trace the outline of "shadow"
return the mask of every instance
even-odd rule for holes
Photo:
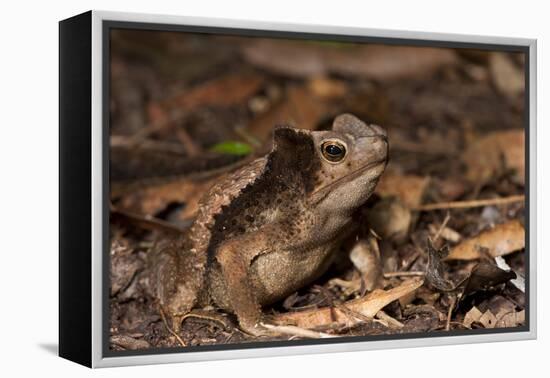
[[[58,355],[59,348],[57,343],[42,343],[37,345],[45,351],[51,354]]]

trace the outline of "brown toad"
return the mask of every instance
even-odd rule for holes
[[[151,284],[163,310],[174,322],[174,327],[179,328],[182,317],[194,308],[212,305],[235,314],[242,329],[253,334],[261,334],[265,331],[259,324],[263,317],[262,306],[274,303],[315,280],[328,268],[338,244],[352,229],[352,213],[368,199],[385,168],[388,156],[387,134],[380,127],[366,124],[348,113],[335,118],[331,131],[309,131],[291,128],[279,128],[274,131],[274,147],[268,155],[254,161],[220,181],[204,196],[197,218],[186,237],[153,254]]]

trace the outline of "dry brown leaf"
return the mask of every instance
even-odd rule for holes
[[[474,266],[467,277],[456,283],[446,277],[447,266],[442,261],[447,255],[449,251],[448,245],[438,249],[433,246],[432,241],[428,239],[427,248],[428,246],[428,264],[426,268],[425,278],[428,283],[440,291],[445,292],[460,292],[461,301],[473,292],[484,291],[502,284],[517,277],[515,273],[503,270],[493,264],[484,261]]]
[[[203,194],[212,186],[216,179],[201,181],[194,181],[187,179],[170,182],[165,184],[146,187],[142,189],[138,189],[123,197],[118,206],[120,209],[139,213],[145,215],[154,215],[165,209],[170,203],[175,203],[186,204],[179,216],[180,219],[188,219],[193,217],[198,210],[198,203]]]
[[[505,327],[507,328],[512,327],[516,327],[525,323],[525,309],[517,312],[515,311],[504,312],[506,311],[499,312],[496,316],[497,320],[496,325],[497,328]]]
[[[231,106],[238,105],[245,102],[249,98],[258,91],[263,83],[263,78],[255,74],[245,73],[229,74],[212,80],[189,89],[165,102],[164,105],[172,107],[175,106],[186,109],[193,109],[203,106]]]
[[[507,170],[513,170],[514,174],[513,178],[518,183],[523,185],[525,182],[525,136],[523,130],[509,130],[493,132],[476,140],[468,146],[463,156],[463,160],[467,167],[466,177],[475,184],[484,184],[493,178],[497,177]]]
[[[515,65],[506,53],[498,52],[492,52],[489,57],[489,66],[492,79],[498,91],[505,95],[512,96],[522,93],[525,87],[525,79],[523,70]]]
[[[325,307],[320,309],[308,310],[291,313],[286,313],[275,316],[274,320],[276,324],[284,325],[291,324],[303,328],[312,328],[330,325],[336,325],[351,326],[363,321],[338,308]],[[400,286],[385,291],[381,290],[376,290],[364,297],[348,301],[343,304],[349,311],[357,313],[362,317],[372,318],[382,309],[390,303],[416,290],[423,284],[423,280],[419,279],[414,279],[403,282]]]
[[[398,199],[391,197],[389,198],[385,198],[380,201],[371,209],[367,212],[367,219],[370,226],[374,231],[384,239],[390,239],[397,242],[405,241],[412,219],[412,215],[410,209],[406,206]]]
[[[416,292],[411,292],[405,295],[398,299],[399,304],[402,310],[403,309],[404,309],[414,301],[417,297],[417,292],[415,291]]]
[[[463,241],[452,249],[446,259],[465,260],[471,260],[483,257],[485,251],[492,257],[503,256],[522,249],[525,247],[525,230],[521,223],[517,220],[513,220],[498,225],[491,229],[487,230],[472,238]]]
[[[443,66],[454,64],[457,60],[456,54],[451,49],[409,47],[405,46],[393,46],[371,45],[347,50],[341,49],[332,49],[327,51],[324,56],[329,71],[342,75],[354,77],[358,76],[380,81],[388,81],[420,76],[432,73]]]
[[[513,279],[517,277],[514,272],[502,270],[497,266],[491,263],[485,262],[481,262],[474,267],[467,278],[462,284],[463,286],[463,290],[461,296],[462,300],[469,295],[476,292],[489,290]],[[498,311],[492,311],[496,313]]]
[[[489,310],[488,310],[479,318],[478,322],[482,324],[485,328],[493,328],[496,326],[497,320],[496,316]]]
[[[110,272],[110,280],[111,284],[110,291],[110,295],[113,296],[117,295],[120,291],[128,287],[133,279],[137,271],[142,268],[143,263],[134,256],[132,256],[133,250],[125,243],[118,241],[112,241],[111,246],[110,257],[112,262]]]
[[[432,235],[437,235],[439,232],[439,236],[443,239],[454,243],[460,242],[461,236],[458,232],[451,228],[446,226],[441,229],[435,225],[434,224],[430,224],[429,226],[429,230]]]
[[[250,63],[272,72],[288,76],[300,78],[327,74],[327,67],[320,54],[321,49],[317,46],[313,45],[305,45],[299,42],[268,39],[257,39],[256,42],[244,44],[242,51],[244,58]]]
[[[454,178],[450,178],[442,179],[438,179],[434,180],[435,187],[440,197],[440,201],[451,201],[455,200],[464,195],[468,185],[462,178]]]
[[[480,322],[479,321],[483,314],[477,307],[473,306],[466,314],[463,321],[463,325],[468,328],[471,328],[472,323],[476,322]]]
[[[252,121],[248,126],[248,131],[257,138],[262,141],[266,141],[271,135],[273,128],[278,125],[282,125],[296,127],[311,130],[315,128],[322,117],[327,114],[327,109],[324,103],[318,99],[314,98],[308,90],[302,87],[293,86],[288,89],[284,100],[280,102],[267,111],[261,114]]]
[[[347,85],[345,81],[319,76],[320,77],[315,77],[308,81],[307,86],[310,92],[316,96],[321,98],[325,98],[329,99],[342,97],[347,94],[348,90]]]
[[[128,350],[132,350],[145,349],[152,347],[146,340],[142,339],[137,339],[127,335],[112,335],[111,338],[111,343]]]
[[[353,77],[362,77],[381,81],[401,79],[431,73],[443,66],[456,63],[458,57],[451,49],[392,46],[343,44],[340,46],[330,46],[319,44],[306,45],[291,41],[259,39],[255,43],[247,44],[242,50],[245,59],[255,65],[277,74],[299,78],[325,75],[331,73]]]
[[[441,248],[435,248],[430,238],[427,241],[428,263],[426,267],[426,273],[425,277],[427,282],[432,286],[442,292],[448,292],[455,291],[458,287],[453,281],[448,279],[446,274],[447,268],[442,261],[447,255],[450,249],[446,245]]]
[[[382,277],[382,268],[380,258],[380,253],[376,238],[370,234],[368,240],[362,239],[356,243],[350,252],[349,257],[355,267],[361,274],[363,280],[365,291],[371,291],[380,286],[380,280]]]
[[[382,197],[397,196],[403,204],[410,208],[414,208],[421,204],[426,189],[430,180],[426,177],[411,175],[402,175],[388,172],[382,176],[376,188],[376,193]]]

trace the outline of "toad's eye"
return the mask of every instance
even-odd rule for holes
[[[343,160],[346,154],[346,150],[345,146],[341,143],[336,141],[327,141],[322,144],[321,149],[322,154],[324,158],[330,162],[334,163],[339,162]]]

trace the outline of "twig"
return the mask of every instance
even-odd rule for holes
[[[417,250],[419,249],[415,247],[415,250],[412,256],[407,260],[402,261],[403,265],[401,267],[401,271],[408,271],[409,268],[413,265],[420,255],[421,253],[421,251]]]
[[[231,328],[228,323],[226,319],[220,314],[216,313],[211,313],[207,311],[199,310],[195,309],[187,313],[181,318],[181,322],[182,322],[189,318],[193,318],[205,320],[217,323],[221,325],[224,330],[228,330]]]
[[[433,241],[435,243],[437,241],[441,234],[443,230],[446,226],[448,222],[450,219],[450,213],[447,211],[445,218],[435,235]]]
[[[246,131],[246,129],[241,127],[238,127],[233,131],[246,142],[251,145],[256,149],[261,147],[262,143],[255,137]]]
[[[452,313],[454,309],[455,303],[456,305],[457,297],[454,295],[450,295],[451,301],[451,302],[449,305],[447,316],[446,325],[445,330],[448,331],[450,330],[451,319]]]
[[[394,328],[403,328],[404,324],[400,322],[383,311],[381,309],[376,315],[376,317],[380,319],[385,321]]]
[[[150,216],[145,216],[140,214],[129,212],[115,208],[116,207],[111,206],[110,213],[112,217],[117,217],[120,219],[124,219],[130,222],[139,227],[150,230],[159,230],[161,231],[179,234],[183,233],[188,227],[179,227],[176,225],[166,221]]]
[[[169,326],[165,315],[163,310],[161,306],[159,306],[159,312],[165,326],[169,332],[171,334],[176,338],[182,347],[185,347],[186,345],[182,338]]]
[[[371,322],[375,319],[368,317],[356,311],[354,311],[350,309],[345,305],[341,303],[335,303],[334,306],[341,311],[346,315],[352,318],[365,322],[366,323]]]
[[[197,156],[202,152],[202,148],[196,143],[194,141],[192,138],[185,129],[181,128],[176,131],[176,136],[183,146],[185,146],[186,152],[187,152],[189,156],[194,157],[192,156]]]
[[[336,336],[325,333],[314,331],[294,326],[288,325],[275,325],[263,323],[260,323],[260,325],[269,330],[288,335],[306,338],[318,339],[321,338],[332,338]]]
[[[501,205],[525,201],[525,195],[514,195],[508,197],[488,199],[476,200],[462,201],[448,202],[436,203],[421,205],[412,208],[412,210],[417,211],[426,211],[448,209],[470,208],[487,206],[496,205]]]
[[[421,277],[425,276],[425,272],[419,271],[398,271],[394,272],[388,272],[383,274],[385,279],[386,278],[401,277],[422,276]]]

